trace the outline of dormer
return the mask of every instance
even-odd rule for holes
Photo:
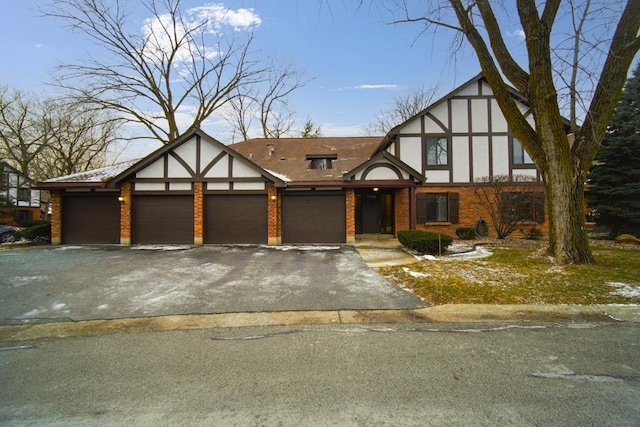
[[[332,169],[332,161],[337,159],[337,154],[307,154],[306,158],[310,163],[308,169]]]

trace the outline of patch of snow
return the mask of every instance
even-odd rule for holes
[[[304,245],[300,246],[292,245],[282,245],[278,246],[261,246],[267,248],[284,251],[294,250],[305,251],[323,251],[338,250],[342,247],[338,246],[322,246]]]
[[[97,307],[98,310],[105,310],[109,308],[109,305],[107,304],[102,304]]]
[[[607,282],[606,284],[613,287],[618,288],[610,294],[615,295],[621,296],[627,298],[640,298],[640,285],[630,285],[625,283],[619,282]]]
[[[52,250],[57,251],[63,251],[70,250],[85,249],[89,247],[84,246],[61,246]]]
[[[481,246],[477,246],[474,250],[466,252],[459,253],[455,253],[450,255],[445,256],[444,259],[450,258],[459,259],[461,258],[466,259],[475,259],[484,258],[493,255],[491,251]]]
[[[406,267],[403,267],[402,270],[407,274],[413,277],[419,278],[428,277],[432,275],[428,273],[418,272],[414,271]]]
[[[141,160],[140,158],[105,167],[82,172],[77,173],[54,178],[44,181],[45,183],[66,182],[105,182],[119,175]]]
[[[189,245],[138,245],[130,247],[133,250],[144,250],[167,251],[174,251],[187,250],[193,247]]]
[[[60,302],[52,304],[51,309],[51,310],[55,311],[59,311],[65,308],[66,306],[66,304],[64,303],[58,303]]]
[[[272,175],[280,179],[285,182],[291,182],[292,180],[287,176],[268,169],[263,169]]]

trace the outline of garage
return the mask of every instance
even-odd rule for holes
[[[268,214],[267,197],[264,193],[257,195],[205,195],[204,243],[233,243],[256,244],[266,244],[268,240]]]
[[[65,194],[62,200],[62,241],[66,244],[120,244],[120,203],[118,199],[119,193],[109,194],[84,193],[86,194]]]
[[[344,192],[321,192],[293,193],[284,193],[282,199],[282,243],[346,243],[346,204]]]
[[[139,195],[133,197],[132,206],[132,242],[138,244],[194,244],[194,216],[193,195]]]

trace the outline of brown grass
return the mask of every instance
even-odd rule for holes
[[[494,247],[490,257],[478,259],[455,259],[444,257],[434,261],[426,261],[404,266],[379,268],[380,273],[402,287],[411,289],[415,294],[424,298],[427,304],[473,303],[480,304],[640,304],[640,297],[625,297],[615,293],[618,289],[610,283],[621,283],[637,290],[640,288],[640,249],[594,248],[593,252],[596,259],[596,264],[559,266],[546,257],[543,249],[532,247]]]

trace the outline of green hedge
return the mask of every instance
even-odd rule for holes
[[[460,227],[456,229],[456,235],[459,239],[466,240],[471,240],[476,239],[476,232],[474,228],[470,227]]]
[[[438,255],[444,253],[453,240],[453,237],[447,235],[417,230],[402,230],[397,232],[397,235],[399,242],[409,249],[422,254]]]
[[[16,235],[16,240],[25,239],[34,242],[51,242],[51,224],[47,222],[48,223],[43,223],[24,229],[20,230]]]

